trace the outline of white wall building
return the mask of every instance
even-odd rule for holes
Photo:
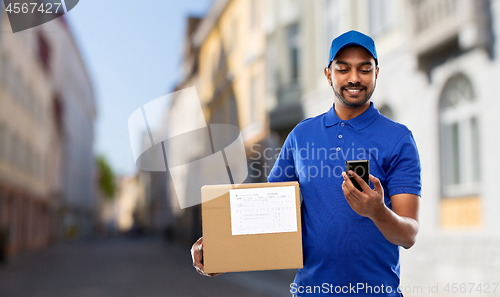
[[[50,80],[46,75],[45,40],[39,29],[32,29],[13,34],[8,19],[4,14],[0,23],[0,90],[0,233],[6,234],[7,253],[15,253],[21,250],[37,248],[47,244],[51,237],[52,207],[55,201],[53,193],[57,192],[58,171],[48,165],[47,161],[56,159],[57,153],[52,148],[51,138],[57,133],[53,113],[53,87]],[[6,14],[2,8],[1,13]]]
[[[43,25],[45,35],[51,47],[52,52],[50,62],[50,75],[55,87],[55,97],[61,103],[63,135],[62,137],[63,145],[62,175],[63,193],[64,216],[74,217],[79,235],[86,235],[91,232],[96,219],[95,215],[97,206],[95,187],[95,160],[93,154],[94,130],[93,126],[96,115],[96,111],[93,87],[77,45],[67,25],[64,21],[57,19]]]
[[[41,247],[59,235],[58,230],[61,222],[69,222],[72,232],[86,233],[91,230],[91,218],[95,212],[94,188],[93,125],[95,110],[92,86],[75,43],[63,17],[40,26],[12,34],[8,17],[3,15],[0,24],[0,116],[0,232],[7,233],[7,249],[9,253]]]

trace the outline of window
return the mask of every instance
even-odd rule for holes
[[[5,125],[4,127],[3,138],[2,144],[4,151],[3,155],[6,162],[8,164],[12,165],[12,140],[13,142],[12,137],[8,128],[9,127]]]
[[[9,70],[10,64],[9,66],[9,61],[6,56],[5,53],[3,56],[2,54],[1,67],[1,85],[5,88],[7,88],[8,84],[8,75],[10,71]]]
[[[37,154],[37,175],[40,179],[44,179],[45,165],[45,160],[43,155],[39,154]]]
[[[29,144],[27,144],[25,154],[25,158],[26,158],[24,162],[25,170],[29,175],[34,176],[33,163],[33,152]]]
[[[29,104],[31,103],[30,100],[27,90],[27,86],[26,81],[25,81],[23,76],[21,74],[19,77],[20,80],[18,85],[19,87],[19,100],[23,107],[26,111],[30,112],[31,105]]]
[[[18,167],[19,165],[19,142],[18,138],[16,134],[13,134],[12,136],[12,140],[11,144],[9,148],[9,154],[8,158],[11,162],[11,165],[14,167]]]
[[[33,176],[37,178],[40,178],[40,165],[39,163],[40,161],[38,153],[34,152],[33,151],[32,166],[31,164],[32,168]]]
[[[45,123],[46,117],[46,113],[47,111],[45,107],[42,102],[37,102],[36,106],[37,110],[36,114],[37,118],[38,122],[39,120],[40,125],[44,125]]]
[[[479,114],[476,100],[471,83],[464,75],[459,74],[449,79],[444,88],[440,100],[441,162],[442,193],[444,197],[449,197],[469,195],[477,195],[479,190],[479,183],[481,180],[481,175],[479,155],[480,141],[478,116]]]
[[[266,47],[266,77],[267,79],[266,83],[267,91],[271,91],[271,92],[275,91],[278,87],[279,81],[278,83],[277,55],[276,41],[275,38],[271,38],[265,42],[267,42]]]
[[[7,156],[7,142],[6,135],[7,131],[6,130],[6,126],[4,123],[0,123],[0,160],[5,160]]]
[[[44,71],[48,73],[50,71],[50,67],[51,51],[49,44],[46,39],[43,35],[39,34],[38,37],[38,57],[41,63],[44,70]]]
[[[11,74],[12,76],[10,81],[11,93],[12,96],[14,101],[22,106],[23,102],[21,96],[21,84],[20,86],[21,80],[21,76],[18,70],[19,69],[13,68]]]
[[[255,123],[257,120],[257,82],[255,77],[254,76],[251,80],[250,85],[250,124]]]
[[[26,159],[27,153],[27,147],[25,143],[21,140],[18,142],[17,155],[17,163],[18,169],[24,172],[26,172],[26,165],[27,157]]]
[[[375,37],[381,35],[390,29],[395,25],[396,17],[395,11],[396,5],[396,1],[392,0],[370,0],[369,4],[370,18],[370,36]]]
[[[55,95],[54,100],[53,98],[52,112],[54,119],[57,131],[60,134],[62,134],[63,128],[63,112],[64,112],[62,103],[60,98],[59,95]]]
[[[341,0],[327,0],[326,5],[325,13],[326,25],[326,35],[327,33],[326,39],[328,43],[326,48],[328,49],[330,48],[330,44],[333,40],[335,38],[341,33],[341,16],[342,12],[341,7]]]
[[[24,86],[24,91],[23,91],[25,98],[27,106],[27,110],[30,116],[33,118],[35,114],[35,105],[34,107],[35,102],[32,91],[31,90],[31,85],[27,83],[25,83]]]
[[[290,60],[291,70],[290,68],[292,83],[298,79],[299,75],[299,50],[300,46],[299,25],[295,24],[288,27],[288,42],[290,53]]]

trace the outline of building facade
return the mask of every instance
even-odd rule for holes
[[[211,9],[200,24],[193,36],[194,45],[199,48],[199,88],[198,93],[203,106],[206,111],[206,119],[211,124],[229,124],[238,127],[241,131],[249,163],[249,176],[246,181],[265,181],[265,176],[263,167],[262,150],[266,147],[269,133],[269,118],[265,107],[266,71],[265,63],[266,41],[264,27],[264,13],[266,6],[266,2],[261,0],[216,0],[213,4]]]
[[[95,189],[96,178],[95,159],[93,154],[94,132],[94,124],[96,116],[96,110],[93,86],[84,63],[74,39],[63,16],[56,20],[42,25],[51,50],[49,65],[51,71],[50,76],[54,86],[54,99],[59,110],[62,145],[62,158],[60,171],[62,175],[61,202],[59,212],[59,217],[63,222],[61,231],[75,230],[75,234],[66,234],[72,237],[86,236],[92,233],[97,219],[96,212],[98,207]]]
[[[11,33],[10,25],[5,14],[2,18],[1,29],[0,60],[1,66],[0,113],[0,223],[8,254],[24,250],[38,248],[47,244],[53,236],[54,212],[53,206],[55,202],[51,194],[57,191],[57,169],[48,166],[47,160],[57,158],[57,153],[51,150],[51,140],[57,133],[53,113],[53,98],[54,88],[47,74],[48,64],[46,57],[47,42],[43,33],[35,29],[17,34]]]
[[[93,142],[93,123],[95,116],[94,100],[92,87],[71,34],[63,17],[41,26],[13,34],[7,16],[3,15],[1,20],[0,67],[0,230],[3,235],[8,254],[42,247],[63,234],[74,236],[81,228],[74,224],[68,224],[78,220],[61,216],[62,210],[71,206],[72,201],[85,205],[85,210],[95,211],[93,202],[94,174],[92,150]],[[65,222],[72,227],[63,228]]]

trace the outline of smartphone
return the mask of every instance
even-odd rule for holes
[[[361,187],[358,183],[349,173],[350,170],[354,171],[357,175],[361,177],[368,185],[369,183],[369,160],[352,160],[350,161],[346,161],[346,172],[353,184],[358,190],[362,192],[363,191]]]

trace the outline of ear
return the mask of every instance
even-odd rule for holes
[[[375,78],[378,79],[379,69],[378,65],[375,72]]]
[[[324,70],[324,74],[328,81],[328,83],[331,87],[332,86],[331,77],[331,71],[329,67],[325,67]]]

